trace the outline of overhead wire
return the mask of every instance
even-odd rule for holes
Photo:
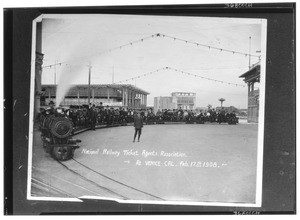
[[[131,46],[137,43],[142,42],[151,38],[155,37],[155,35],[152,35],[147,37],[139,39],[139,40],[132,41],[128,43],[121,45],[108,49],[104,50],[100,52],[96,53],[95,54],[86,56],[78,57],[72,60],[72,61],[81,60],[88,57],[91,57],[99,55],[106,53],[112,52],[112,51],[124,48],[124,47]],[[45,66],[42,67],[45,68],[50,68],[56,65],[59,65],[64,64],[70,62],[68,61],[63,61],[58,63]]]
[[[176,68],[169,67],[165,67],[163,68],[157,69],[157,70],[142,74],[123,80],[116,82],[116,84],[118,84],[133,80],[143,77],[145,77],[152,74],[157,73],[163,70],[172,70],[179,73],[191,76],[197,77],[203,79],[220,83],[242,87],[246,87],[245,85],[229,82],[206,77],[192,73],[187,72]]]
[[[108,49],[105,50],[101,52],[86,56],[78,57],[72,61],[81,60],[84,58],[91,57],[111,52],[116,50],[121,49],[128,46],[132,46],[133,45],[155,37],[161,37],[176,40],[178,41],[187,43],[202,47],[206,47],[206,48],[214,50],[218,50],[221,52],[228,52],[233,54],[242,55],[246,57],[248,57],[247,56],[260,58],[260,55],[256,55],[233,50],[225,49],[226,48],[216,47],[211,45],[203,44],[196,42],[179,38],[177,37],[170,36],[165,34],[157,33],[158,34],[153,34],[147,37],[146,37],[121,45]],[[62,61],[64,62],[55,63],[50,65],[44,66],[42,67],[45,68],[50,68],[57,65],[61,65],[66,63],[70,61]]]

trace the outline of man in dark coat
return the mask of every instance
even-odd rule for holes
[[[56,113],[55,104],[53,101],[50,101],[48,105],[49,105],[49,109],[46,110],[48,110],[50,114],[55,114]]]
[[[139,110],[134,116],[134,124],[135,130],[133,142],[135,142],[135,140],[138,133],[138,142],[140,141],[140,137],[142,132],[143,123],[143,119]]]
[[[89,110],[90,123],[92,131],[93,130],[95,130],[96,118],[96,112],[95,105],[92,105]]]

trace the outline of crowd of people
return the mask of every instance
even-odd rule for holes
[[[202,124],[206,122],[210,122],[225,123],[233,124],[238,123],[238,118],[234,112],[227,112],[223,109],[217,111],[214,109],[208,109],[203,111],[197,112],[193,110],[173,109],[174,110],[168,109],[159,110],[155,113],[152,108],[144,109],[140,109],[120,107],[114,107],[90,104],[91,105],[75,106],[71,106],[67,109],[64,109],[65,114],[68,116],[73,123],[75,127],[89,127],[94,130],[97,125],[106,125],[108,126],[117,124],[122,125],[126,125],[134,122],[134,117],[138,111],[143,119],[144,124],[161,124],[167,122],[176,122],[195,123]]]
[[[174,109],[172,110],[168,109],[162,110],[158,110],[156,114],[156,122],[175,122],[198,123],[202,124],[206,122],[216,122],[221,123],[228,122],[238,122],[238,118],[235,113],[236,112],[226,112],[224,108],[219,111],[217,111],[214,109],[208,109],[203,111],[197,112],[194,110],[184,110],[180,108],[181,109]]]

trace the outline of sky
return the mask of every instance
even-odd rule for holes
[[[234,106],[238,108],[247,108],[247,87],[226,84],[189,75],[169,69],[156,72],[156,70],[169,67],[200,76],[208,78],[247,86],[240,76],[249,69],[249,57],[242,55],[207,48],[166,37],[147,37],[159,33],[180,39],[220,48],[247,53],[257,55],[261,55],[261,20],[257,19],[217,18],[174,16],[115,15],[114,15],[51,15],[42,19],[42,53],[44,53],[44,60],[42,78],[42,84],[58,84],[60,97],[66,93],[72,84],[88,84],[89,65],[91,65],[91,84],[105,84],[130,79],[125,84],[132,84],[150,93],[147,99],[147,106],[153,106],[154,97],[161,96],[170,96],[172,92],[196,92],[196,107],[206,107],[209,103],[214,107],[220,106],[219,98],[225,98],[224,106]],[[133,80],[131,78],[154,71],[155,73]],[[251,64],[255,64],[260,60],[256,57],[251,57]],[[251,35],[251,48],[248,42]],[[54,66],[48,66],[56,63],[62,64]],[[130,45],[119,48],[120,45]],[[129,44],[138,40],[138,43]]]

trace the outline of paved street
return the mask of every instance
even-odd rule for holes
[[[51,184],[65,192],[64,196],[68,195],[77,197],[85,195],[106,197],[119,199],[142,200],[159,200],[204,202],[208,201],[219,202],[230,202],[253,203],[255,199],[256,172],[257,136],[258,124],[240,124],[236,125],[218,124],[169,124],[167,125],[144,125],[140,142],[132,142],[134,130],[132,126],[128,126],[100,129],[93,131],[87,131],[74,137],[82,140],[81,147],[75,151],[74,160],[63,162],[63,166],[51,158],[38,146],[34,146],[33,165],[41,170],[44,166],[43,172],[33,171],[33,177],[48,182],[51,178]],[[74,184],[66,185],[48,176],[53,175]],[[55,195],[49,192],[49,196]],[[37,138],[35,144],[39,143]],[[59,195],[59,191],[54,193]]]

